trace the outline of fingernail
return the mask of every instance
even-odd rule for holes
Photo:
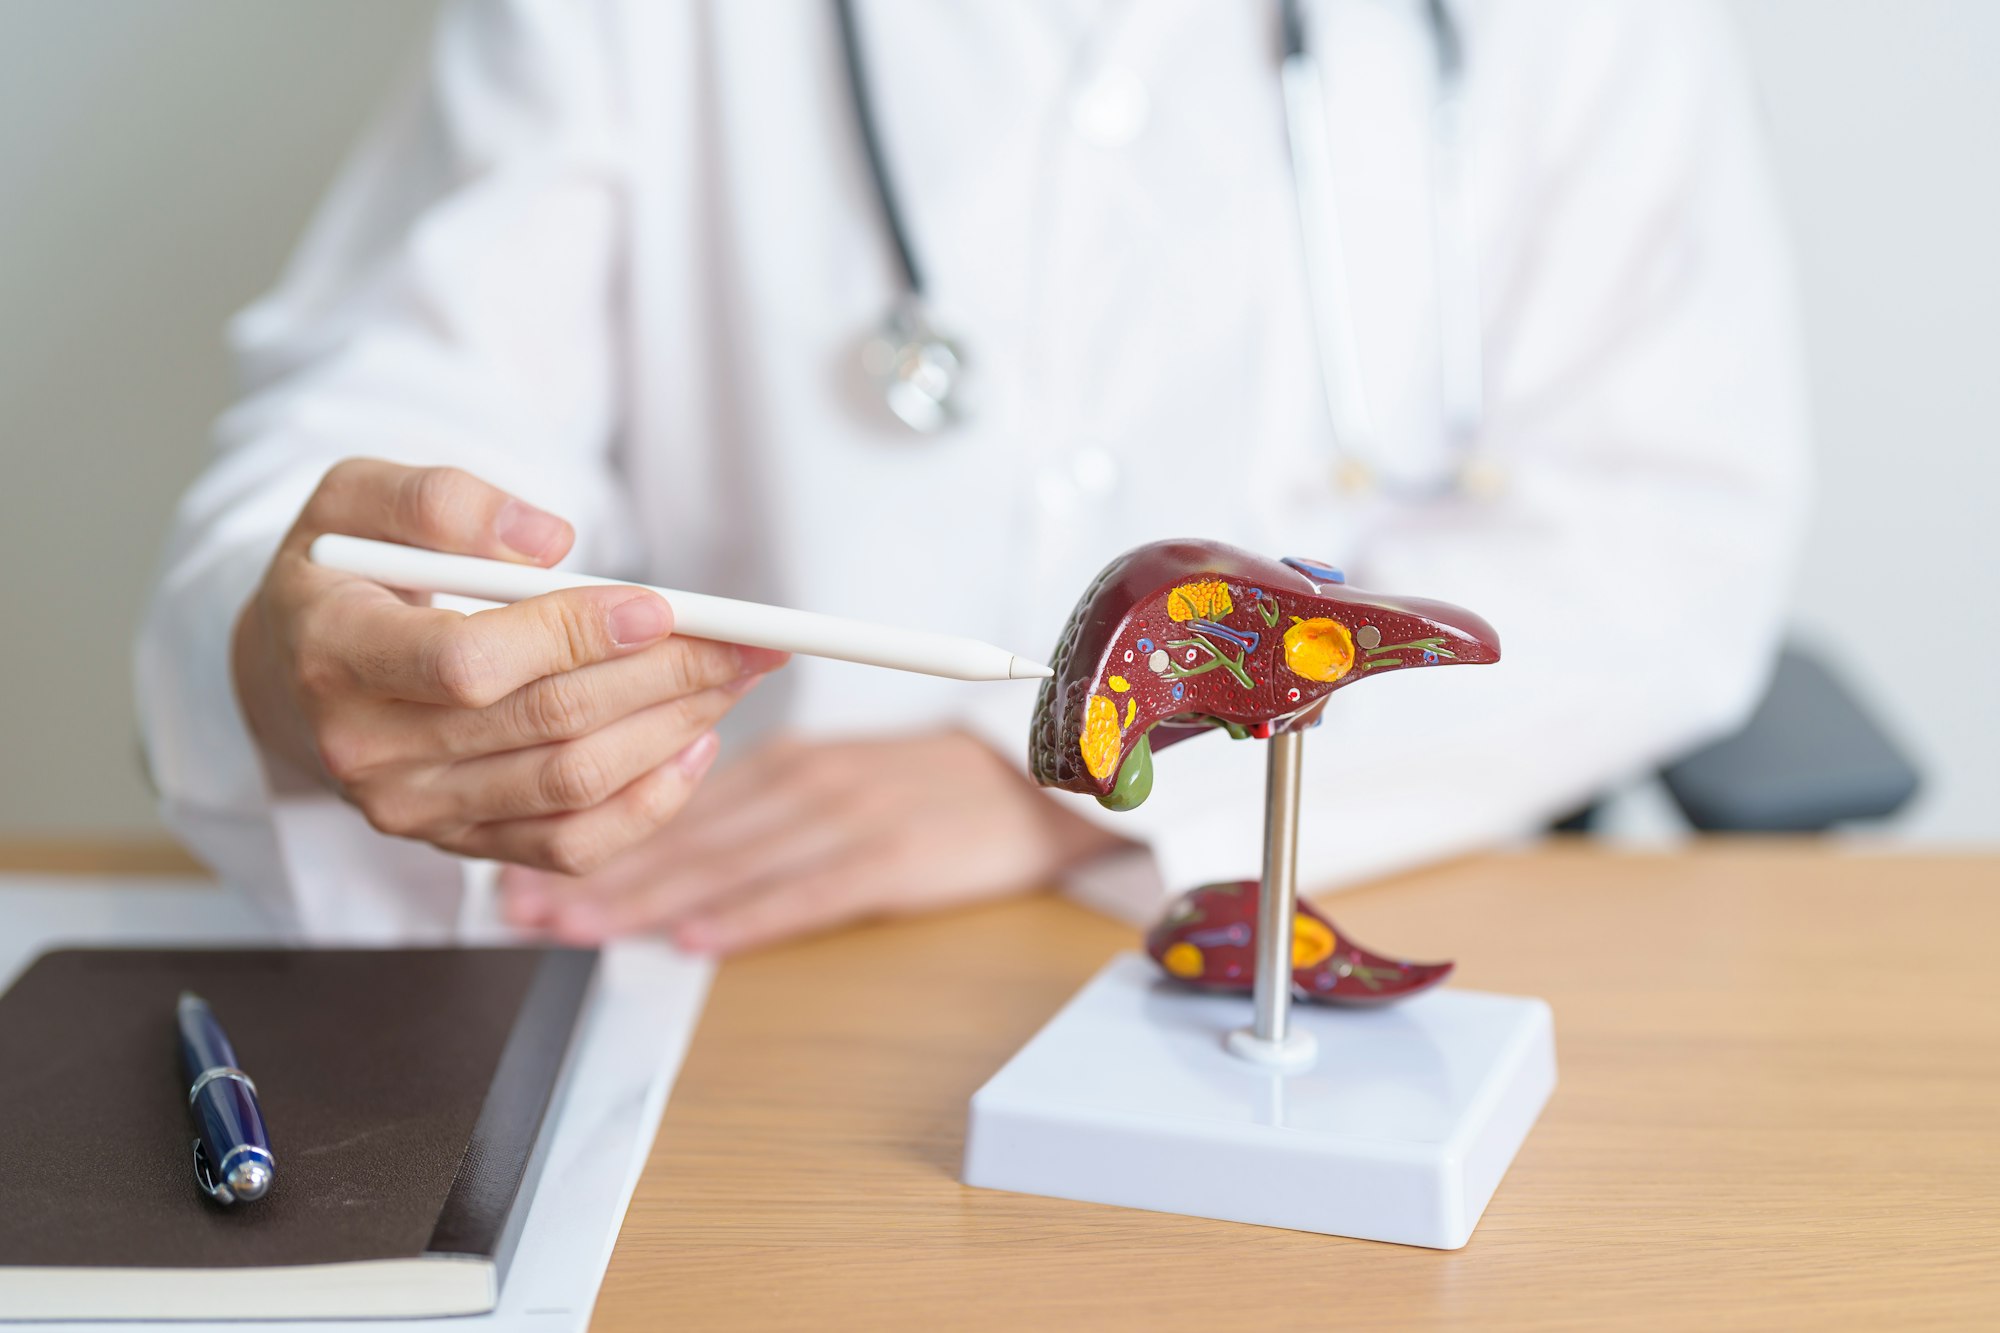
[[[609,626],[613,641],[620,646],[631,646],[651,642],[666,634],[670,626],[670,613],[666,603],[655,594],[641,594],[618,604],[609,613]]]
[[[596,938],[604,932],[606,921],[602,912],[594,906],[577,906],[565,909],[557,919],[557,931],[566,938],[576,940],[588,940]]]
[[[713,930],[705,923],[697,921],[682,924],[673,928],[670,933],[673,943],[684,952],[699,954],[712,951],[716,942]]]
[[[516,499],[506,500],[495,521],[495,531],[502,542],[511,549],[538,562],[550,558],[566,533],[568,525],[564,520]]]
[[[719,752],[719,736],[713,731],[708,731],[691,743],[672,761],[689,780],[699,778],[710,766]]]
[[[741,676],[729,682],[723,687],[725,691],[735,695],[745,694],[764,678],[767,673],[761,673]]]

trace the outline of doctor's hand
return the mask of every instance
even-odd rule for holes
[[[785,654],[671,636],[672,610],[656,593],[616,586],[572,589],[467,616],[429,606],[369,581],[311,564],[306,550],[317,535],[334,532],[546,567],[561,559],[574,541],[570,525],[454,468],[415,469],[372,460],[347,460],[329,471],[288,534],[235,626],[231,667],[238,699],[279,783],[318,780],[332,785],[381,831],[454,851],[582,875],[654,833],[685,805],[718,752],[713,724]]]
[[[579,879],[509,868],[501,876],[503,907],[511,921],[580,944],[636,932],[663,932],[691,952],[729,953],[872,916],[913,913],[1043,887],[1061,871],[1129,843],[1057,804],[982,742],[963,732],[949,731],[898,739],[830,742],[774,741],[719,772],[692,801],[685,815],[598,872]]]

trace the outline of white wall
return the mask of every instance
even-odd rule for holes
[[[172,497],[201,463],[207,426],[228,393],[218,333],[223,319],[269,281],[343,149],[429,19],[431,0],[0,0],[0,570],[0,625],[0,831],[150,829],[151,805],[138,771],[127,685],[128,642]],[[2000,5],[1986,0],[1734,0],[1769,102],[1778,170],[1799,240],[1823,459],[1821,505],[1799,594],[1799,620],[1860,681],[1929,767],[1930,788],[1898,833],[1929,839],[1994,839],[2000,828],[2000,609],[2000,526],[1989,519],[2000,486],[2000,278],[2000,85],[1981,66],[2000,45]]]
[[[2000,81],[1993,78],[1993,56],[2000,51],[2000,5],[1987,0],[1735,0],[1769,108],[1776,167],[1799,253],[1821,466],[1819,503],[1798,595],[1798,621],[1870,694],[1925,766],[1929,785],[1897,833],[1927,840],[1990,840],[2000,834],[2000,377]]]

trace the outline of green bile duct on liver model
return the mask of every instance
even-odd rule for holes
[[[1496,633],[1480,616],[1442,602],[1373,596],[1347,588],[1339,572],[1315,561],[1293,558],[1275,561],[1217,542],[1178,540],[1148,544],[1121,555],[1103,570],[1078,602],[1055,650],[1052,678],[1041,685],[1030,744],[1031,771],[1042,785],[1091,794],[1110,809],[1129,810],[1143,802],[1152,788],[1152,751],[1216,727],[1239,739],[1299,730],[1318,724],[1329,694],[1357,680],[1421,666],[1496,662],[1501,654]]]

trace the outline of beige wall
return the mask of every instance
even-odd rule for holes
[[[0,831],[148,829],[153,813],[136,760],[127,675],[129,641],[172,497],[201,464],[207,425],[228,395],[219,326],[273,275],[340,154],[429,21],[431,0],[0,0],[0,571]],[[1800,237],[1823,454],[1823,501],[1799,598],[1800,620],[1873,685],[1883,711],[1925,752],[1933,786],[1901,831],[1913,838],[1992,838],[2000,833],[2000,697],[1990,662],[2000,658],[2000,526],[1989,519],[2000,478],[2000,175],[1994,170],[2000,91],[1977,61],[2000,46],[2000,6],[1971,0],[1737,0],[1772,115],[1779,174]]]
[[[271,279],[356,130],[428,25],[431,4],[400,0],[0,0],[0,522],[0,608],[0,831],[151,828],[155,817],[138,764],[129,687],[129,643],[173,499],[203,462],[208,425],[229,395],[220,333],[223,320]]]

